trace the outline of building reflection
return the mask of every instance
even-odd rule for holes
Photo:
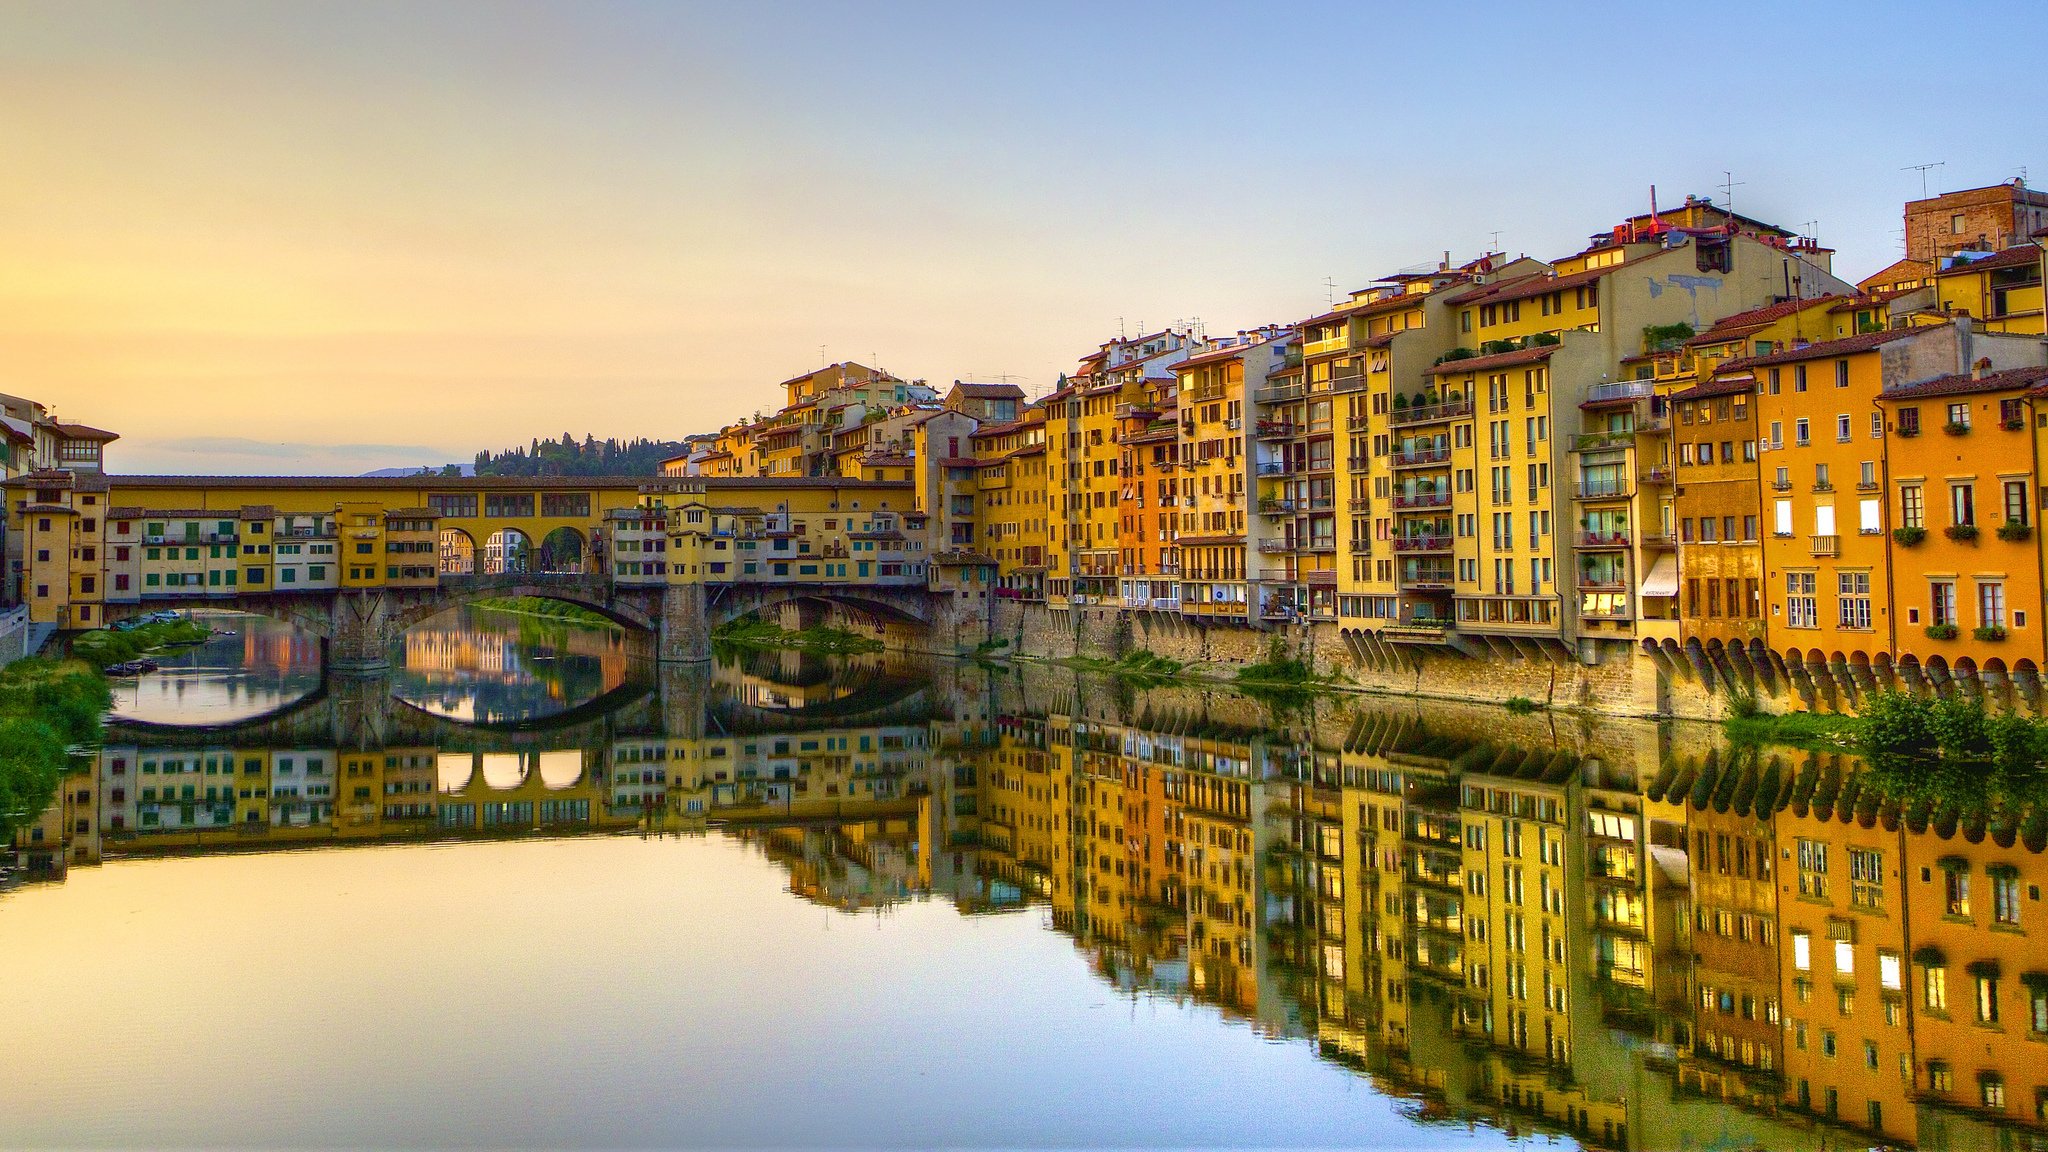
[[[171,747],[111,743],[71,783],[29,844],[60,864],[158,852],[437,838],[718,831],[750,844],[785,873],[793,895],[845,912],[886,910],[908,900],[945,899],[971,915],[1039,909],[1106,982],[1129,993],[1203,1004],[1267,1037],[1297,1040],[1368,1078],[1419,1123],[1480,1124],[1603,1148],[2048,1147],[2048,970],[2042,890],[2048,818],[1947,799],[1889,803],[1857,757],[1723,746],[1714,730],[1503,715],[1500,710],[1353,700],[1283,728],[1256,702],[1209,692],[1131,694],[1076,678],[954,679],[932,692],[949,707],[924,718],[847,716],[845,684],[753,660],[720,669],[716,689],[752,726],[704,722],[559,746]]]

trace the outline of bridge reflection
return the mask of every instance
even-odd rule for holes
[[[259,730],[192,747],[133,732],[109,743],[45,826],[73,863],[152,852],[612,832],[669,835],[720,827],[778,864],[794,896],[847,912],[940,898],[971,914],[1038,909],[1108,984],[1131,996],[1198,1002],[1268,1037],[1300,1041],[1368,1077],[1419,1121],[1549,1133],[1612,1148],[2026,1147],[2039,1143],[2048,1109],[2048,968],[2032,935],[2048,930],[2039,802],[1941,792],[1894,804],[1887,775],[1849,755],[1726,747],[1716,730],[1374,699],[1333,700],[1294,717],[1213,687],[1134,688],[1054,669],[993,673],[969,665],[833,667],[757,659],[671,681],[573,731],[500,733],[390,716],[337,724],[348,740],[279,739]]]

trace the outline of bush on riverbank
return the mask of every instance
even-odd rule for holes
[[[83,662],[27,659],[0,670],[0,842],[11,841],[15,830],[33,821],[52,801],[61,777],[69,767],[67,746],[97,742],[101,735],[101,718],[113,702],[106,680]]]
[[[712,636],[713,643],[743,647],[783,649],[820,654],[858,654],[883,651],[884,645],[879,640],[841,628],[818,626],[798,631],[789,631],[754,617],[745,617],[713,628]]]
[[[161,648],[190,645],[204,642],[213,632],[208,626],[186,619],[146,624],[126,631],[96,630],[85,632],[70,640],[71,653],[76,658],[97,666],[126,662]]]
[[[476,609],[523,615],[610,629],[621,629],[621,625],[599,612],[576,604],[539,597],[490,597],[471,602]]]

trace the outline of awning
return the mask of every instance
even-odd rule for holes
[[[1675,556],[1667,554],[1657,559],[1644,579],[1641,590],[1643,596],[1673,597],[1678,594],[1679,588],[1677,561]]]
[[[1911,956],[1912,962],[1926,967],[1946,967],[1946,960],[1945,955],[1941,949],[1930,945],[1923,945],[1916,949]]]

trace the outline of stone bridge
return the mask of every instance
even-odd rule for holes
[[[710,628],[749,615],[793,610],[807,624],[834,610],[876,622],[886,631],[907,629],[922,639],[896,646],[948,650],[976,645],[986,636],[984,604],[970,609],[961,595],[909,585],[778,582],[639,586],[617,584],[602,574],[507,573],[486,575],[442,575],[436,587],[341,589],[228,595],[154,596],[140,603],[107,605],[109,622],[162,609],[218,608],[275,618],[322,642],[328,668],[370,672],[390,666],[390,654],[408,629],[439,614],[487,598],[533,597],[560,601],[590,609],[635,632],[654,638],[657,658],[664,663],[696,663],[710,660]]]

